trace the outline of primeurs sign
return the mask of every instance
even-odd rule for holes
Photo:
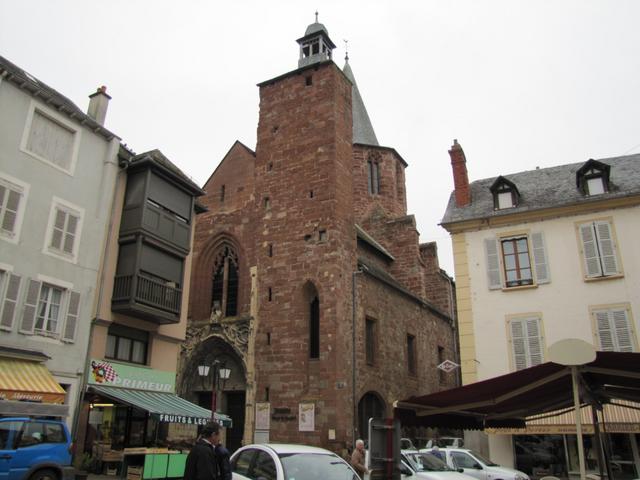
[[[175,389],[175,373],[128,365],[96,359],[92,359],[90,365],[90,370],[88,384],[95,385],[167,393],[174,393]]]

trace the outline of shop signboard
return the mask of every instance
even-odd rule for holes
[[[175,393],[175,373],[147,368],[128,365],[97,359],[91,359],[89,377],[87,382],[91,385],[95,385],[124,388],[129,389],[151,391],[166,393]]]

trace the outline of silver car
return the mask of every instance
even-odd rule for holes
[[[359,480],[358,475],[347,462],[334,453],[321,448],[301,445],[287,444],[255,444],[245,446],[237,450],[231,457],[232,480]]]

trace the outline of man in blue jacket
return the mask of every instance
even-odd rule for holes
[[[215,446],[219,443],[220,427],[218,423],[214,422],[209,422],[204,427],[199,438],[187,457],[186,462],[184,476],[184,480],[218,480],[218,464],[215,452]]]

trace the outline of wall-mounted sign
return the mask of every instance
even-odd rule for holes
[[[315,404],[311,403],[299,403],[299,431],[315,431]]]
[[[270,430],[270,403],[256,403],[255,410],[255,430]]]
[[[150,391],[154,391],[166,393],[174,393],[175,389],[175,373],[171,372],[163,371],[111,362],[105,360],[91,359],[88,383],[94,385],[98,385]]]

